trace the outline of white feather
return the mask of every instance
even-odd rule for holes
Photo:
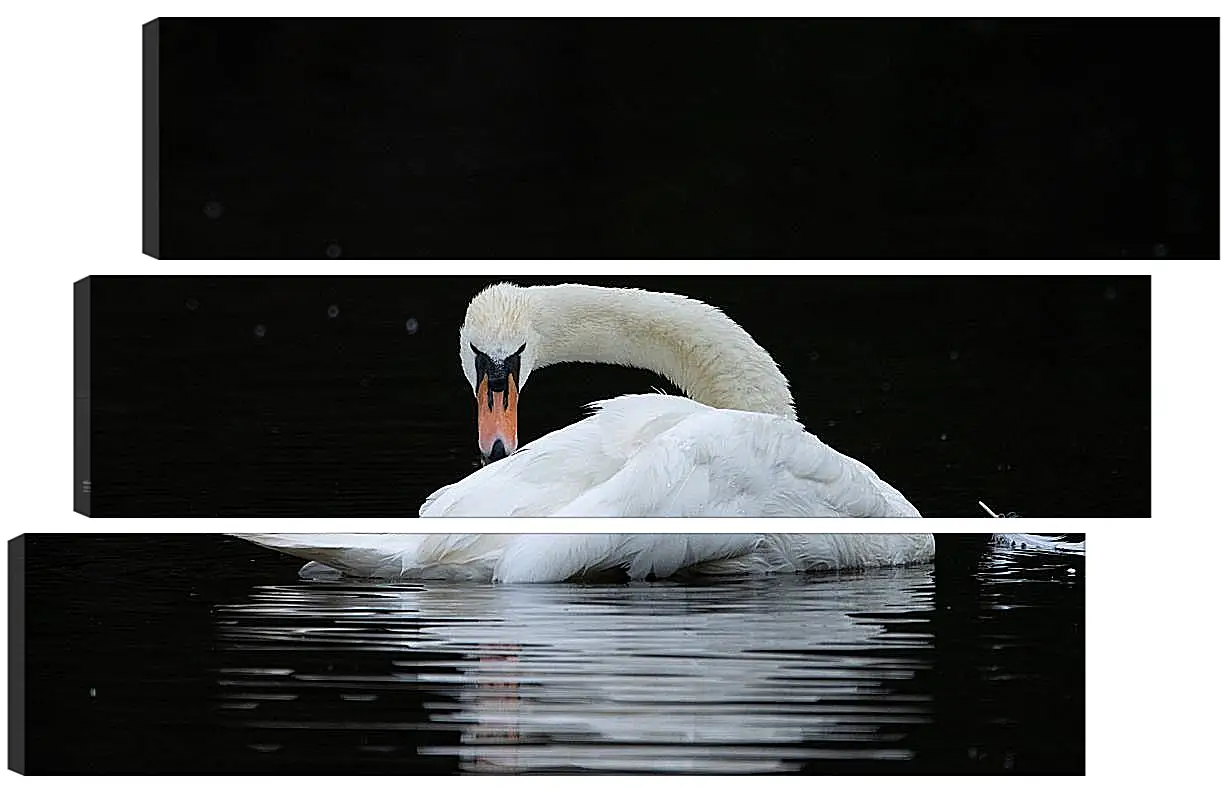
[[[1066,541],[1062,536],[1039,535],[1020,533],[995,533],[992,538],[993,543],[1013,549],[1028,550],[1035,552],[1052,552],[1085,554],[1085,542]]]

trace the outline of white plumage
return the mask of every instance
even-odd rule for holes
[[[690,575],[756,575],[903,565],[933,560],[934,538],[928,534],[814,534],[235,534],[241,538],[321,564],[350,576],[388,580],[430,579],[492,581],[507,583],[545,583],[592,577],[605,573],[622,573],[632,580]],[[317,572],[317,566],[307,565],[304,571]]]
[[[420,509],[421,516],[594,516],[917,517],[919,513],[902,495],[863,464],[834,450],[793,420],[765,413],[710,408],[687,398],[659,394],[623,396],[597,404],[598,411],[590,417],[541,437],[509,458],[499,460],[432,494]]]

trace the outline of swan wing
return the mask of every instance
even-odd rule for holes
[[[796,422],[770,414],[712,408],[683,397],[664,395],[629,395],[598,403],[594,415],[543,437],[518,452],[432,494],[421,509],[422,516],[919,516],[915,508],[865,465],[834,450]]]
[[[434,492],[421,507],[420,516],[551,516],[560,514],[565,507],[623,470],[631,457],[666,430],[682,422],[696,404],[681,398],[685,404],[648,403],[664,395],[628,396],[645,401],[632,408],[618,402],[629,397],[592,405],[599,410],[595,414],[559,430],[551,432],[521,448],[512,456],[489,464],[457,482]],[[623,511],[613,516],[634,515]]]

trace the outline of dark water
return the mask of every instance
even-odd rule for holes
[[[977,537],[941,537],[935,565],[848,574],[705,583],[590,586],[381,585],[366,583],[309,583],[296,579],[296,560],[216,536],[102,537],[31,535],[27,542],[28,766],[35,773],[415,773],[576,771],[722,773],[1083,773],[1085,744],[1084,557],[996,550]]]
[[[476,460],[473,399],[458,364],[457,335],[468,301],[480,288],[507,277],[405,277],[385,278],[108,278],[91,278],[92,513],[99,516],[412,517],[429,493],[470,473]],[[1049,517],[1144,517],[1150,515],[1150,277],[589,277],[575,280],[677,292],[721,306],[771,353],[790,380],[802,423],[832,446],[870,465],[928,516],[978,517],[980,499],[997,511]],[[560,365],[534,373],[521,396],[519,429],[524,442],[578,420],[589,402],[666,386],[664,379],[643,371],[604,365]],[[558,277],[516,279],[524,284],[564,282]]]

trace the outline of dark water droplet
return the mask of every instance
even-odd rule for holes
[[[224,212],[224,207],[219,201],[207,201],[203,207],[203,212],[206,217],[210,219],[217,219],[221,217]]]
[[[1118,295],[1118,290],[1114,286],[1110,286],[1105,289],[1104,296],[1107,301],[1113,301],[1117,299]]]
[[[340,245],[334,241],[326,245],[325,252],[326,256],[333,259],[338,258],[342,255],[342,249]]]
[[[419,322],[414,318],[408,318],[405,323],[405,329],[408,334],[414,334],[418,332],[419,328]]]
[[[266,333],[266,327],[262,324],[257,324],[254,329],[254,335],[258,338],[263,338]]]
[[[189,298],[185,301],[185,305],[188,310],[193,311],[197,310],[200,304],[198,300],[194,298]]]
[[[1156,243],[1153,248],[1153,252],[1156,257],[1166,257],[1168,254],[1168,249],[1166,245],[1162,243]]]
[[[960,353],[956,350],[952,350],[949,354],[949,359],[952,361],[956,361],[960,358]]]
[[[327,308],[327,314],[329,318],[336,318],[339,314],[339,307],[333,304]]]

